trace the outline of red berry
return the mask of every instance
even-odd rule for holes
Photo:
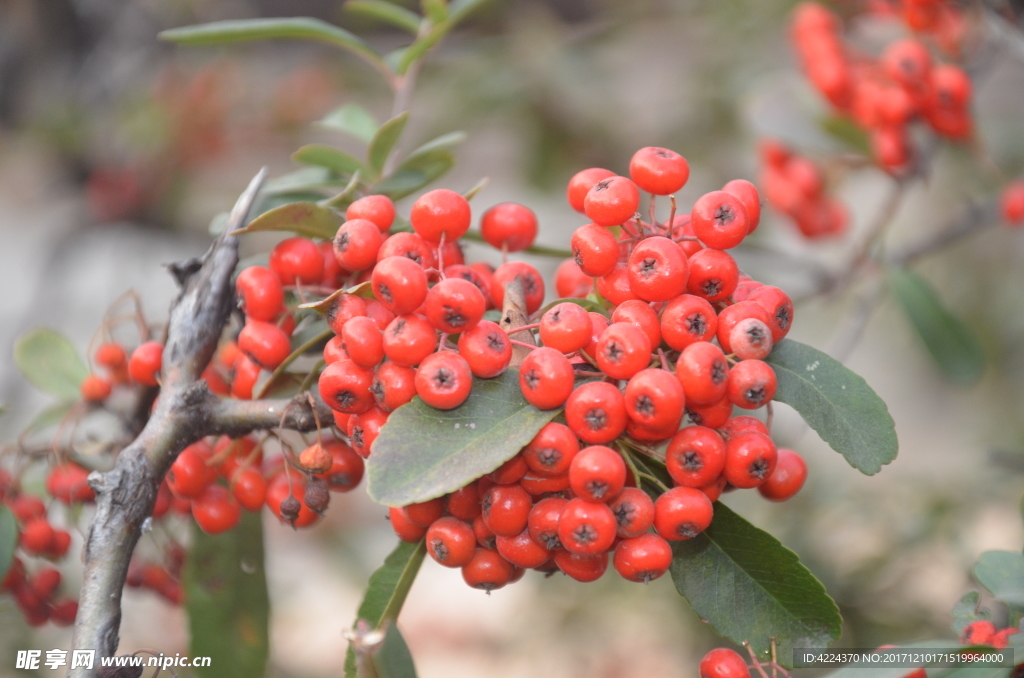
[[[658,347],[661,343],[661,330],[657,313],[650,304],[640,300],[629,300],[616,307],[611,316],[611,323],[627,322],[633,324],[645,333],[650,341],[652,350]]]
[[[283,285],[316,285],[320,283],[324,273],[324,260],[319,248],[316,244],[307,238],[297,237],[292,237],[279,242],[271,251],[269,257],[269,267],[277,276]]]
[[[775,468],[758,488],[759,493],[764,497],[772,501],[786,501],[798,492],[806,481],[807,471],[806,463],[798,453],[788,449],[778,448]]]
[[[732,352],[741,360],[754,359],[760,360],[766,358],[771,352],[773,345],[771,328],[761,320],[753,317],[739,321],[730,332],[728,343]]]
[[[617,524],[617,536],[623,538],[635,538],[647,532],[653,524],[654,516],[654,503],[647,493],[637,488],[624,488],[621,493],[610,502],[609,506],[616,518]]]
[[[687,294],[673,299],[664,309],[661,319],[661,336],[671,348],[681,351],[691,344],[698,342],[706,342],[716,335],[718,321],[714,309],[708,301],[698,296]]]
[[[987,645],[991,643],[993,637],[996,633],[995,625],[991,622],[986,620],[980,620],[968,624],[961,635],[961,643],[968,645]]]
[[[351,416],[346,424],[345,430],[354,451],[362,458],[369,458],[373,443],[379,435],[380,430],[387,421],[388,413],[378,407],[372,407],[365,412]]]
[[[745,415],[732,417],[722,426],[717,429],[724,440],[728,440],[735,436],[748,431],[755,431],[768,435],[768,430],[766,425],[761,421],[753,416]]]
[[[911,88],[923,87],[927,80],[931,66],[931,56],[927,48],[918,40],[911,38],[907,38],[890,43],[880,57],[881,64],[887,75],[898,82]]]
[[[522,456],[530,470],[535,474],[546,477],[557,477],[567,473],[574,457],[579,453],[579,444],[577,438],[566,425],[554,422],[545,425],[522,451]]]
[[[507,202],[496,205],[485,212],[481,220],[480,229],[483,239],[494,248],[511,252],[525,250],[531,246],[537,233],[537,222],[536,215],[528,207],[515,203]]]
[[[519,383],[523,396],[530,404],[539,409],[553,409],[561,406],[573,391],[574,379],[574,370],[567,358],[554,348],[543,347],[531,350],[520,366],[519,373]]]
[[[92,501],[95,497],[95,493],[88,483],[89,471],[72,462],[68,462],[52,467],[46,479],[46,488],[48,493],[60,502],[67,504]]]
[[[252,398],[252,390],[260,374],[260,366],[246,356],[242,356],[236,365],[234,378],[231,384],[231,395],[236,398],[240,399],[247,400]]]
[[[450,494],[446,500],[446,510],[453,516],[462,520],[468,521],[472,521],[477,517],[481,515],[480,496],[478,485],[475,481]]]
[[[360,367],[350,360],[340,360],[326,367],[319,377],[319,389],[321,397],[332,409],[347,414],[358,414],[369,410],[375,402],[370,390],[373,379],[373,372]]]
[[[425,269],[436,267],[436,247],[427,242],[417,234],[409,232],[399,232],[386,239],[377,252],[377,263],[392,256],[399,256],[407,258]]]
[[[574,390],[566,403],[565,416],[569,427],[577,436],[588,443],[599,444],[610,442],[619,436],[625,429],[627,417],[624,396],[614,385],[606,382],[589,382]]]
[[[471,283],[477,287],[483,295],[486,302],[489,303],[491,296],[491,283],[492,273],[485,274],[480,271],[469,266],[459,264],[446,267],[444,271],[446,278],[456,278],[464,280]]]
[[[532,506],[532,500],[529,494],[519,485],[495,485],[487,490],[482,497],[481,504],[483,523],[497,536],[513,536],[518,534],[527,527],[529,513]]]
[[[732,368],[729,378],[727,391],[729,399],[734,405],[746,409],[756,409],[768,403],[774,396],[776,389],[776,376],[774,370],[766,363],[760,360],[744,360]]]
[[[368,195],[353,202],[347,209],[345,215],[346,220],[364,219],[374,223],[381,232],[386,232],[391,226],[395,217],[395,205],[389,197],[382,195]]]
[[[685,291],[688,278],[688,266],[686,257],[678,245],[666,237],[654,236],[641,241],[634,249],[629,258],[627,269],[631,290],[643,299],[649,301],[665,301],[675,298]]]
[[[394,362],[385,362],[376,370],[370,389],[378,407],[387,412],[393,411],[411,400],[416,394],[415,382],[416,372],[414,368],[404,366]]]
[[[618,306],[630,300],[639,300],[639,296],[634,293],[630,285],[628,267],[625,263],[620,263],[608,274],[596,279],[597,292],[614,306]]]
[[[627,473],[625,463],[620,455],[611,449],[601,445],[595,445],[583,449],[573,458],[569,470],[569,482],[575,496],[589,501],[608,501],[622,491],[625,485]]]
[[[566,550],[555,551],[554,560],[556,565],[563,573],[576,580],[584,583],[595,581],[601,577],[607,569],[608,561],[608,553],[602,553],[591,555],[584,555],[576,554]]]
[[[714,191],[704,195],[695,202],[691,214],[691,223],[695,234],[705,246],[719,250],[729,249],[740,244],[749,231],[749,219],[742,200],[731,193],[723,191]]]
[[[163,344],[155,341],[148,341],[137,347],[132,353],[128,363],[128,373],[132,380],[145,386],[158,386],[158,376],[162,367]]]
[[[548,497],[537,502],[530,511],[528,518],[528,531],[532,539],[549,551],[554,551],[562,548],[558,535],[558,526],[560,517],[564,508],[569,501],[560,497]]]
[[[251,266],[240,272],[236,280],[236,290],[242,301],[242,307],[248,317],[263,321],[271,321],[283,311],[284,301],[284,295],[281,283],[277,275],[270,270],[260,266]]]
[[[589,343],[582,349],[586,354],[592,358],[596,355],[597,349],[597,343],[604,331],[610,324],[608,319],[599,313],[593,312],[588,312],[591,322],[591,335]]]
[[[686,487],[675,487],[660,495],[655,503],[654,528],[659,535],[668,540],[683,540],[693,538],[702,532],[710,525],[713,515],[713,505],[705,494],[698,489]]]
[[[627,415],[634,421],[647,427],[658,429],[678,424],[683,414],[685,401],[684,390],[679,380],[668,370],[657,368],[648,368],[639,372],[630,379],[624,391],[624,396]]]
[[[596,555],[607,551],[612,545],[616,536],[617,524],[615,516],[606,504],[587,500],[580,498],[569,500],[563,509],[558,524],[558,537],[563,547],[570,552],[579,555]]]
[[[426,300],[427,290],[427,279],[423,268],[405,257],[392,256],[379,261],[373,270],[371,280],[375,297],[395,314],[405,314],[416,310]]]
[[[482,548],[494,549],[496,546],[496,536],[486,524],[482,514],[473,519],[473,527],[476,537],[478,546]],[[482,500],[481,502],[481,511],[482,509]]]
[[[667,572],[672,562],[672,548],[665,539],[658,535],[647,533],[634,538],[626,539],[619,543],[614,552],[613,563],[616,570],[621,576],[629,581],[647,583],[658,578]]]
[[[571,237],[570,244],[575,262],[583,274],[594,277],[601,277],[612,272],[619,260],[619,245],[614,235],[608,228],[592,223],[577,228]]]
[[[748,301],[753,301],[759,304],[768,312],[770,320],[769,325],[772,332],[772,340],[775,345],[787,335],[792,325],[794,313],[793,304],[789,296],[779,288],[772,286],[764,285],[752,291],[748,297]]]
[[[760,486],[771,475],[775,468],[778,456],[776,446],[769,436],[755,432],[745,432],[731,438],[726,445],[726,461],[723,473],[729,484],[739,488],[750,488]]]
[[[410,209],[410,222],[415,232],[428,242],[437,243],[441,241],[443,235],[449,243],[464,235],[471,223],[471,211],[468,201],[461,195],[448,189],[435,189],[419,197]]]
[[[331,455],[333,460],[330,469],[319,476],[327,481],[330,490],[336,492],[347,492],[358,486],[364,474],[364,465],[363,458],[351,447],[339,441],[324,441],[323,446]]]
[[[726,446],[721,436],[711,429],[703,426],[690,426],[683,429],[673,436],[666,450],[666,467],[675,484],[680,486],[700,488],[712,483],[723,471],[726,459]]]
[[[716,249],[703,249],[691,256],[689,260],[689,276],[687,287],[689,293],[703,298],[711,302],[721,301],[727,299],[735,289],[738,283],[739,270],[734,259],[726,252]]]
[[[537,311],[543,303],[545,292],[545,288],[543,279],[534,267],[524,262],[516,261],[506,263],[497,268],[492,277],[492,285],[491,292],[495,307],[502,308],[506,284],[512,282],[517,278],[521,279],[526,299],[526,313],[531,314]]]
[[[266,481],[261,473],[254,468],[250,467],[238,470],[231,481],[231,491],[238,504],[247,510],[253,512],[261,510],[265,503],[267,487]]]
[[[99,403],[106,399],[111,393],[112,387],[110,382],[102,377],[94,374],[89,374],[83,380],[79,388],[82,399],[87,402],[92,403]]]
[[[214,455],[208,444],[202,440],[185,448],[174,461],[166,476],[168,486],[172,493],[179,497],[195,497],[202,493],[204,489],[216,480],[217,474],[215,468],[207,464],[207,460]]]
[[[470,330],[459,335],[458,346],[459,352],[469,365],[474,375],[483,378],[490,378],[495,377],[503,373],[509,365],[512,355],[512,345],[506,333],[495,322],[483,320]]]
[[[1003,218],[1009,225],[1016,226],[1024,224],[1024,180],[1018,180],[1010,183],[1005,187],[1001,199],[1001,206]]]
[[[402,508],[392,507],[389,510],[389,519],[393,530],[402,542],[417,543],[426,535],[427,528],[416,525],[411,522]]]
[[[590,340],[592,325],[587,311],[580,305],[569,302],[564,302],[556,305],[547,311],[542,317],[540,324],[540,338],[544,345],[555,349],[564,354],[573,353],[587,345]]]
[[[699,672],[700,678],[750,678],[750,672],[744,659],[736,651],[726,648],[717,648],[707,653],[702,659],[699,666]],[[815,6],[816,3],[803,3],[807,6]]]
[[[435,331],[423,316],[414,314],[398,315],[383,332],[383,346],[384,352],[388,359],[400,365],[411,367],[417,365],[429,355],[435,351],[438,345],[438,338]]]
[[[528,466],[525,460],[521,454],[517,454],[486,476],[496,484],[501,485],[507,485],[518,482],[525,476],[528,470]]]
[[[737,179],[729,182],[724,186],[722,190],[737,197],[744,206],[748,219],[748,234],[754,232],[759,224],[761,208],[760,197],[756,187],[751,182],[741,179]]]
[[[427,319],[436,330],[449,333],[460,333],[472,329],[482,319],[487,306],[487,302],[478,287],[472,283],[460,278],[446,278],[429,290],[424,306]]]
[[[265,369],[272,370],[279,366],[292,352],[289,336],[281,328],[274,324],[249,319],[238,336],[238,346],[250,359]]]
[[[609,170],[598,168],[590,168],[581,171],[574,175],[570,180],[567,187],[567,199],[573,209],[580,213],[584,212],[584,206],[586,195],[596,183],[605,179],[616,176]]]
[[[54,530],[45,517],[38,517],[31,519],[23,524],[20,529],[19,546],[28,553],[34,555],[44,555],[51,550],[54,538]]]
[[[652,348],[648,335],[631,323],[619,322],[610,324],[597,342],[595,358],[601,370],[614,379],[628,379],[647,366],[650,361]]]
[[[472,375],[468,362],[457,353],[452,351],[441,351],[427,356],[422,362],[417,370],[415,382],[417,394],[431,407],[444,410],[455,408],[463,403],[469,396],[473,383]]]
[[[464,581],[470,586],[488,592],[499,589],[509,583],[514,574],[514,566],[499,555],[498,551],[482,548],[477,548],[469,562],[462,569]]]
[[[719,401],[710,405],[702,406],[688,404],[685,410],[685,414],[693,425],[704,426],[715,429],[719,428],[725,424],[732,415],[733,405],[726,395]]]
[[[443,498],[437,498],[426,501],[412,504],[402,508],[406,516],[414,525],[426,528],[442,517],[444,510],[444,502]]]
[[[520,483],[525,490],[534,497],[547,495],[561,492],[569,488],[569,483],[568,474],[563,474],[559,476],[549,477],[528,473],[520,479]]]
[[[740,321],[752,318],[762,322],[766,331],[772,320],[768,312],[763,306],[750,299],[736,303],[722,310],[718,317],[717,337],[723,352],[730,354],[735,352],[732,346],[731,339],[733,330]],[[762,333],[758,336],[748,337],[747,342],[759,344],[765,341],[771,341],[771,335]]]
[[[642,190],[655,195],[669,195],[678,191],[685,185],[689,177],[690,170],[686,159],[677,153],[668,149],[655,147],[647,147],[641,149],[634,154],[630,162],[630,176],[637,186]]]
[[[237,501],[228,489],[219,485],[208,485],[203,492],[192,500],[192,515],[201,529],[208,534],[218,534],[231,529],[236,526],[240,518],[241,510]]]
[[[586,298],[593,286],[592,278],[584,274],[580,268],[573,259],[565,259],[556,270],[555,279],[556,292],[560,298]]]
[[[729,378],[729,367],[722,350],[717,346],[708,342],[697,342],[685,348],[680,355],[676,364],[676,374],[684,389],[686,401],[691,405],[705,406],[719,402],[726,395]]]
[[[377,260],[378,253],[384,241],[381,231],[373,222],[363,219],[348,220],[340,226],[333,240],[334,253],[337,261],[342,268],[348,271],[359,271],[372,267]]]
[[[127,366],[128,358],[125,349],[119,344],[113,342],[109,342],[100,345],[95,352],[94,357],[96,363],[111,370],[122,370]]]
[[[336,335],[341,336],[345,325],[351,318],[365,316],[367,309],[367,305],[363,298],[350,294],[339,294],[329,305],[325,318],[329,326]]]
[[[451,517],[442,517],[431,524],[426,533],[426,549],[433,559],[445,567],[460,568],[466,565],[471,561],[476,550],[476,538],[471,525],[457,518]]]
[[[496,536],[496,547],[499,554],[506,560],[517,567],[526,568],[535,568],[541,566],[551,558],[550,551],[532,539],[528,530],[524,530],[517,535],[513,536]]]
[[[341,335],[344,351],[351,360],[361,367],[369,369],[378,365],[384,359],[383,336],[381,330],[373,320],[366,316],[357,316],[346,322]],[[335,358],[329,362],[336,362]]]
[[[632,218],[635,214],[639,206],[639,192],[635,183],[624,177],[613,176],[599,181],[587,192],[584,202],[584,210],[588,218],[600,226],[617,226]]]

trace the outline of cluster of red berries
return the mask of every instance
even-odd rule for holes
[[[916,120],[923,120],[938,134],[951,139],[962,140],[972,137],[973,127],[970,106],[972,83],[965,71],[955,64],[936,62],[927,46],[919,39],[910,37],[891,42],[877,58],[859,52],[843,42],[841,19],[818,2],[803,2],[794,9],[792,38],[808,78],[837,110],[848,116],[869,134],[875,161],[888,171],[900,171],[909,165],[913,157],[912,143],[908,131],[909,125]],[[931,1],[907,4],[939,6],[943,3]]]
[[[40,497],[22,491],[6,471],[0,469],[0,502],[11,511],[18,525],[18,546],[22,557],[15,555],[5,576],[0,582],[0,593],[10,593],[29,625],[38,626],[50,620],[59,625],[70,625],[75,620],[78,604],[74,599],[58,597],[61,580],[61,572],[47,564],[30,573],[25,563],[37,558],[52,563],[66,557],[71,541],[71,534],[65,530],[54,527],[48,519],[46,506]],[[78,465],[68,462],[53,467],[46,478],[46,489],[50,496],[67,505],[91,502],[94,498],[94,493],[87,483],[88,472]]]
[[[844,203],[826,192],[826,181],[822,169],[812,160],[793,151],[774,139],[765,139],[760,143],[759,152],[762,169],[759,179],[768,205],[792,218],[803,236],[810,239],[841,236],[846,232],[850,217]]]
[[[910,30],[928,37],[943,51],[954,56],[959,56],[968,33],[968,25],[962,5],[954,0],[866,0],[866,10],[874,16],[901,20]]]
[[[961,635],[960,642],[965,645],[982,645],[1002,649],[1007,647],[1009,643],[1009,637],[1020,632],[1020,628],[1010,627],[998,630],[991,621],[979,620],[967,625]]]

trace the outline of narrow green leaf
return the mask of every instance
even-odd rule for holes
[[[421,5],[424,15],[429,19],[432,24],[437,24],[445,21],[448,17],[448,9],[446,0],[422,0]]]
[[[385,22],[414,34],[418,33],[421,19],[417,14],[403,7],[381,0],[350,0],[342,6],[345,11],[365,17]]]
[[[422,564],[426,553],[425,543],[421,541],[415,544],[401,542],[385,560],[384,564],[371,575],[366,593],[357,613],[357,620],[363,620],[373,629],[379,628],[385,623],[389,623],[393,626]],[[355,657],[350,646],[346,658],[346,678],[355,678]]]
[[[343,219],[331,209],[309,202],[298,202],[283,205],[266,212],[254,219],[244,228],[233,233],[240,234],[262,231],[287,231],[310,237],[329,239],[334,237]]]
[[[371,167],[378,176],[381,172],[387,159],[404,129],[409,117],[408,110],[387,121],[379,128],[370,142],[368,152],[368,160]]]
[[[372,139],[378,128],[376,121],[366,109],[356,103],[348,103],[331,112],[316,124],[326,128],[343,132],[351,135],[368,144]],[[354,3],[348,2],[344,7],[350,7]]]
[[[987,608],[980,607],[980,594],[976,591],[971,591],[967,593],[957,602],[952,611],[952,627],[954,632],[958,637],[962,635],[967,626],[975,621],[991,619],[991,611]]]
[[[356,171],[352,176],[349,182],[340,193],[324,202],[323,205],[334,208],[340,211],[345,210],[354,201],[356,191],[359,187],[361,176],[361,171]]]
[[[463,194],[463,196],[467,201],[471,201],[480,191],[488,185],[489,181],[489,177],[484,177]]]
[[[328,43],[359,56],[380,70],[388,71],[381,58],[371,47],[350,32],[318,19],[306,17],[293,17],[220,21],[166,30],[157,35],[160,39],[181,44],[196,45],[218,45],[250,41],[285,39],[314,40]]]
[[[460,131],[454,131],[435,138],[425,143],[414,150],[407,156],[407,160],[415,159],[429,154],[439,149],[448,149],[461,143],[467,138],[467,133]]]
[[[454,165],[454,156],[450,150],[439,149],[416,157],[409,157],[389,176],[374,187],[373,192],[386,195],[396,200],[411,194],[447,173]]]
[[[269,599],[265,572],[261,513],[243,512],[240,523],[233,529],[218,535],[206,535],[192,522],[192,545],[189,550],[183,574],[186,604],[191,633],[190,653],[194,656],[211,656],[211,667],[194,669],[200,678],[261,678],[265,673],[268,650]]]
[[[770,647],[770,638],[776,638],[780,664],[791,666],[793,647],[825,647],[841,635],[842,623],[837,605],[827,594],[824,587],[799,561],[796,555],[771,535],[755,527],[721,503],[716,503],[713,522],[705,532],[690,540],[676,542],[673,547],[674,557],[670,572],[678,592],[686,597],[694,611],[720,634],[738,643],[748,640],[757,653],[766,653]]]
[[[374,665],[378,678],[417,678],[413,657],[396,624],[389,624],[384,640],[374,657]]]
[[[250,212],[252,218],[255,218],[277,208],[295,203],[310,203],[319,204],[324,198],[324,194],[317,192],[306,192],[296,191],[296,192],[269,194],[261,194],[257,199]]]
[[[349,176],[359,170],[364,176],[376,176],[356,157],[344,151],[330,146],[319,144],[311,144],[299,148],[292,156],[292,160],[298,163],[323,167],[343,176]]]
[[[16,519],[10,510],[4,506],[0,505],[0,582],[4,578],[13,560],[18,541],[18,531]]]
[[[450,5],[447,19],[435,24],[433,28],[413,42],[401,55],[395,67],[397,75],[404,75],[411,66],[424,56],[426,52],[443,39],[447,33],[472,12],[488,0],[458,0]]]
[[[79,386],[88,374],[88,368],[79,356],[70,341],[57,332],[46,328],[35,328],[19,336],[14,345],[14,361],[21,374],[36,387],[45,392],[63,399],[76,400],[80,397]]]
[[[898,444],[894,422],[885,404],[863,379],[823,352],[790,339],[784,339],[777,344],[766,360],[774,369],[777,379],[775,400],[792,406],[832,449],[842,454],[851,465],[867,475],[873,475],[897,456]]]
[[[388,506],[402,506],[438,497],[455,490],[493,470],[512,457],[533,438],[540,429],[558,414],[559,410],[541,411],[527,403],[520,392],[517,370],[511,369],[495,379],[475,379],[470,397],[459,407],[447,411],[437,410],[427,405],[418,397],[393,412],[374,443],[372,455],[367,459],[368,491],[371,498]]]
[[[889,286],[938,367],[950,381],[960,384],[972,384],[981,377],[985,366],[985,355],[979,343],[971,331],[960,319],[947,309],[927,281],[912,271],[900,268],[890,270],[888,276]]]
[[[302,168],[267,181],[262,187],[261,192],[270,195],[327,188],[344,184],[344,181],[334,176],[326,167],[318,166],[311,166]]]
[[[1024,607],[1024,557],[1019,553],[1004,551],[989,551],[982,554],[974,568],[974,574],[976,578],[992,595],[995,599],[1012,606],[1019,607]]]

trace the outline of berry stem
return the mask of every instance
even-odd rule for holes
[[[674,194],[670,196],[670,203],[671,207],[668,221],[666,223],[666,231],[670,236],[672,230],[677,209],[677,204],[676,199]]]
[[[532,350],[538,348],[538,347],[529,343],[520,341],[519,340],[509,339],[510,342],[514,345],[520,346]]]
[[[758,660],[756,654],[755,654],[749,641],[744,640],[742,644],[747,650],[752,662],[752,667],[764,678],[769,678],[767,674],[764,670],[761,663]]]
[[[772,429],[774,416],[774,411],[773,402],[769,401],[766,405],[766,426],[768,430],[769,435],[773,434],[772,433]]]

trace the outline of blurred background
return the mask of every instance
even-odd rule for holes
[[[372,70],[327,46],[282,42],[193,49],[157,41],[164,28],[227,18],[308,15],[343,25],[385,52],[403,44],[404,34],[346,15],[339,0],[4,0],[0,5],[0,296],[0,351],[8,357],[17,334],[41,324],[70,336],[83,354],[109,303],[130,288],[140,293],[150,321],[162,319],[176,288],[161,266],[205,251],[211,218],[229,207],[260,165],[276,176],[296,168],[289,156],[300,144],[319,142],[349,148],[350,140],[309,125],[343,103],[359,102],[384,121],[391,108],[391,93]],[[625,174],[633,151],[648,144],[673,148],[691,161],[691,180],[679,196],[682,207],[732,178],[757,178],[756,141],[769,134],[820,160],[842,149],[819,125],[826,108],[800,74],[787,39],[788,0],[492,0],[429,56],[412,102],[412,119],[400,147],[407,151],[444,132],[465,130],[456,168],[438,184],[463,192],[485,175],[491,181],[473,201],[474,213],[508,199],[533,207],[542,225],[538,243],[562,247],[582,220],[564,201],[564,184],[579,169],[597,165]],[[846,362],[884,398],[897,424],[900,457],[874,478],[860,475],[780,405],[775,429],[778,442],[803,453],[811,471],[803,492],[783,505],[768,504],[755,493],[729,493],[723,501],[797,552],[841,606],[846,626],[840,645],[860,647],[952,636],[950,608],[973,584],[969,568],[986,549],[1020,550],[1024,540],[1020,509],[1024,446],[1024,234],[997,227],[924,260],[916,267],[983,340],[990,364],[980,384],[965,388],[945,384],[899,310],[883,302]],[[423,676],[595,676],[611,678],[695,675],[699,656],[721,641],[689,611],[667,577],[642,587],[610,575],[590,586],[531,573],[515,585],[486,596],[427,559],[399,623]],[[328,515],[315,529],[298,533],[265,519],[272,614],[270,676],[339,676],[349,628],[368,576],[396,543],[384,514],[360,489],[334,498]],[[894,246],[940,228],[969,201],[992,201],[1003,181],[1024,171],[1024,51],[1019,34],[1003,36],[975,90],[979,149],[940,146],[927,181],[916,183],[898,213],[889,241]],[[851,233],[836,242],[807,243],[785,217],[767,210],[754,244],[835,267],[845,260],[879,208],[892,179],[868,166],[832,172],[832,188],[851,208]],[[183,611],[142,590],[125,594],[120,651],[188,652],[188,631]],[[70,648],[69,629],[28,629],[9,599],[0,597],[0,676],[14,675],[14,650]],[[793,338],[832,350],[855,295],[810,299],[797,307]],[[10,441],[46,402],[6,360],[0,361],[0,438]],[[800,268],[752,248],[737,255],[746,272],[798,295],[810,286]],[[899,29],[866,21],[850,27],[867,48]],[[243,256],[267,250],[281,235],[247,236]],[[74,590],[78,563],[71,557],[62,569]],[[495,258],[494,253],[470,247],[466,259]],[[558,261],[533,261],[549,276]]]

